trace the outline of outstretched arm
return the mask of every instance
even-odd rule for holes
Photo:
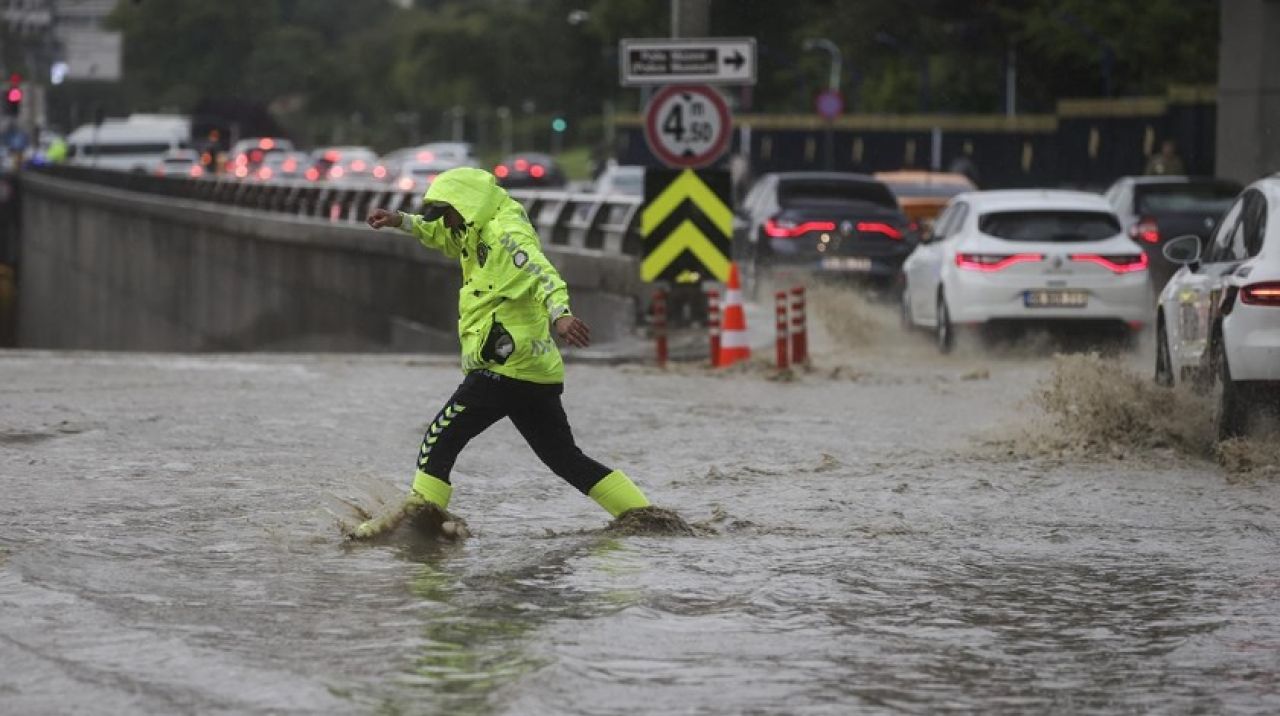
[[[366,221],[369,226],[375,229],[381,229],[385,227],[395,228],[412,235],[422,244],[428,248],[436,249],[453,258],[457,258],[461,253],[461,246],[457,238],[446,228],[441,220],[426,221],[420,215],[388,210],[383,208],[375,208],[369,214]]]

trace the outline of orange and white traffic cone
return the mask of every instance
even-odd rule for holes
[[[716,364],[722,368],[750,358],[750,348],[746,325],[739,273],[736,263],[732,263],[726,292],[722,308],[722,322],[719,359]]]

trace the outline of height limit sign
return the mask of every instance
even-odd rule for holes
[[[655,94],[646,107],[645,120],[645,137],[650,149],[663,163],[672,168],[698,168],[710,165],[723,154],[728,145],[732,126],[732,118],[727,104],[717,91],[708,86],[689,85],[685,86],[667,86]]]

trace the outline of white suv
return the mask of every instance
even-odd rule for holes
[[[1280,406],[1280,178],[1265,178],[1247,187],[1223,217],[1204,250],[1196,236],[1184,236],[1170,241],[1164,248],[1166,258],[1182,265],[1160,293],[1157,321],[1156,381],[1168,386],[1182,380],[1221,388],[1218,433],[1223,438],[1245,434],[1258,413]]]

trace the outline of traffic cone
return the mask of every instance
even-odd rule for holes
[[[722,325],[719,357],[716,364],[720,367],[724,367],[751,357],[738,269],[736,263],[731,263],[729,280],[722,308]]]

